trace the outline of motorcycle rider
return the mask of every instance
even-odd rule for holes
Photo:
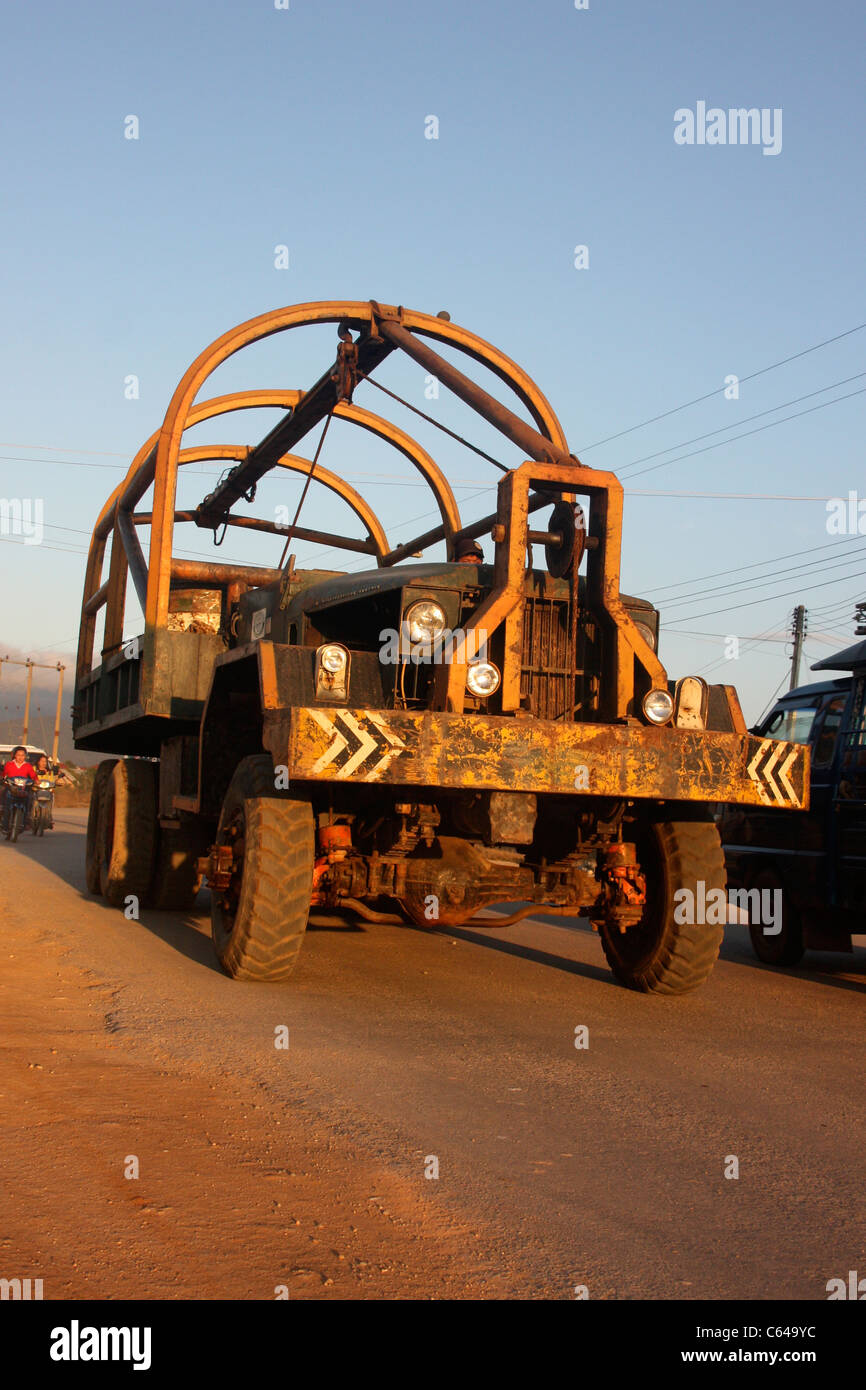
[[[4,766],[3,773],[4,777],[18,777],[27,776],[33,779],[35,775],[34,769],[27,757],[27,751],[24,746],[18,745],[12,751],[12,757]]]
[[[50,779],[52,787],[72,784],[60,764],[51,764],[46,754],[41,754],[36,761],[35,770],[37,780]]]
[[[30,778],[31,784],[35,783],[36,777],[36,771],[27,758],[27,749],[20,744],[12,750],[12,758],[6,762],[3,769],[4,785],[3,820],[5,825],[7,805],[7,799],[5,795],[5,778]],[[28,796],[28,820],[29,818],[29,810],[32,800],[32,784]]]
[[[46,754],[42,753],[37,757],[35,767],[35,786],[48,781],[51,794],[47,819],[47,824],[49,829],[53,828],[53,811],[55,786],[69,783],[69,780],[60,768],[51,764]],[[31,794],[30,814],[32,819],[33,807],[33,798]]]

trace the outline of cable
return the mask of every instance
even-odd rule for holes
[[[47,446],[7,441],[0,441],[0,448],[11,447],[19,447],[37,450],[55,451],[120,457],[127,458],[127,454],[114,451],[106,451],[87,449],[78,449],[67,446]]]
[[[690,580],[680,581],[664,586],[653,587],[653,593],[658,594],[666,589],[681,587],[730,574],[730,567],[726,570],[696,577]],[[738,571],[747,570],[778,563],[779,561],[800,555],[804,552],[800,550],[773,557],[765,561],[754,562],[745,566],[738,566]],[[829,548],[833,548],[841,543],[848,543],[865,538],[856,536],[812,548],[812,552]]]
[[[846,600],[838,600],[832,603],[816,609],[811,611],[817,615],[825,614],[833,610],[837,610],[854,604],[858,602],[862,595],[862,589],[856,594],[851,596]]]
[[[774,693],[767,704],[753,727],[756,727],[761,724],[766,715],[775,703],[785,681],[789,679],[790,673],[786,672],[780,681]]]
[[[656,458],[675,449],[685,447],[742,425],[821,394],[866,376],[866,372],[861,372],[814,391],[804,394],[733,423],[660,450],[636,460],[629,464],[623,465],[624,469]],[[622,475],[622,467],[618,472]]]
[[[824,570],[830,570],[840,567],[846,567],[850,561],[850,557],[846,557],[831,565],[826,559],[820,559],[780,570],[770,578],[764,577],[759,584],[754,579],[743,581],[733,581],[729,584],[698,591],[694,594],[678,596],[670,599],[666,605],[668,609],[684,604],[688,605],[700,596],[711,593],[722,596],[725,590],[731,590],[729,597],[745,589],[760,588],[778,582],[781,575],[804,572],[817,566]],[[861,558],[865,552],[859,549],[855,554],[855,558]]]
[[[737,611],[742,608],[772,601],[777,598],[802,594],[802,585],[800,588],[780,594],[770,595],[760,599],[698,614],[687,615],[678,621],[698,620],[706,616],[711,616],[716,614]],[[825,587],[842,582],[841,580],[833,579],[820,584],[811,585],[805,592],[809,593],[818,588]],[[857,576],[866,574],[866,570],[857,572]]]
[[[759,645],[769,637],[773,629],[769,627],[764,634],[748,642],[741,652],[739,652],[738,659],[754,650]],[[723,656],[714,660],[700,670],[697,674],[704,675],[729,659],[723,655]],[[774,628],[779,625],[773,624]]]
[[[329,409],[316,449],[312,462],[306,476],[293,520],[288,530],[282,554],[277,568],[282,570],[283,566],[301,511],[304,502],[331,422],[333,418],[333,411]]]
[[[496,459],[455,432],[428,414],[422,411],[368,375],[362,375],[361,379],[366,381],[455,440],[486,460],[505,473],[512,471]]]
[[[738,435],[731,436],[730,438],[663,462],[627,475],[627,480],[669,465],[700,455],[741,439],[770,429],[794,419],[799,418],[852,398],[858,395],[866,393],[866,388],[862,388],[843,396],[782,418]]]
[[[719,394],[727,388],[723,385],[701,396],[596,442],[577,451],[579,455],[631,433],[648,425],[669,417]],[[739,384],[747,382],[849,336],[866,328],[865,322],[848,330],[809,347],[800,352],[738,379]]]

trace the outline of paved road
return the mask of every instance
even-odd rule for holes
[[[82,812],[66,810],[52,836],[0,847],[0,902],[8,960],[0,988],[8,1031],[0,1071],[7,1106],[0,1275],[45,1275],[47,1297],[275,1297],[465,1297],[572,1298],[577,1285],[602,1299],[825,1298],[827,1280],[866,1268],[862,1190],[864,1142],[863,1021],[866,1008],[866,950],[849,957],[810,954],[803,970],[774,972],[752,959],[744,929],[733,927],[709,986],[681,1000],[646,998],[621,989],[608,974],[598,941],[581,921],[529,919],[509,930],[428,932],[407,927],[323,924],[309,931],[296,980],[285,986],[243,985],[224,978],[212,957],[205,894],[191,916],[146,913],[138,923],[84,894]],[[589,1048],[574,1047],[579,1027],[588,1029]],[[130,1156],[140,1164],[139,1177],[125,1176]],[[289,1047],[274,1046],[286,1027]]]

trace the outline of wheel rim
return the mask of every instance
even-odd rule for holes
[[[666,898],[666,884],[663,859],[655,832],[642,835],[637,844],[637,858],[646,880],[646,903],[640,920],[623,933],[612,927],[605,927],[607,937],[622,965],[630,971],[639,971],[652,962],[664,925],[664,906]]]
[[[238,912],[243,885],[246,841],[246,824],[243,807],[237,807],[224,826],[220,828],[216,841],[217,847],[230,846],[232,851],[232,863],[230,884],[225,888],[213,890],[215,902],[218,909],[220,930],[224,935],[226,942],[230,939]]]

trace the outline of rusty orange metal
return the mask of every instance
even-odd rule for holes
[[[749,762],[749,741],[734,691],[724,687],[728,733],[645,728],[639,719],[643,695],[668,688],[667,672],[622,603],[619,586],[623,488],[613,473],[586,467],[569,450],[561,425],[541,391],[523,370],[494,346],[448,320],[373,301],[310,302],[276,310],[244,322],[212,342],[189,366],[173,395],[161,426],[145,441],[98,516],[87,557],[78,658],[78,683],[83,687],[91,678],[97,615],[105,608],[104,660],[114,662],[123,639],[126,588],[130,577],[144,609],[147,652],[135,709],[162,717],[172,706],[171,664],[178,652],[168,627],[172,585],[214,586],[222,592],[226,614],[244,590],[274,583],[280,572],[267,566],[223,564],[174,556],[174,527],[181,522],[215,530],[226,524],[278,536],[286,531],[270,519],[231,510],[243,498],[252,502],[257,480],[279,466],[318,482],[344,501],[366,528],[362,539],[292,525],[296,537],[368,556],[381,569],[443,541],[451,559],[458,541],[490,535],[494,543],[493,584],[458,637],[451,660],[436,671],[423,735],[409,710],[389,712],[418,747],[412,758],[386,757],[389,780],[428,778],[435,784],[570,792],[576,788],[557,760],[580,756],[592,744],[595,771],[584,791],[601,796],[653,796],[746,801],[765,793]],[[601,630],[598,699],[589,725],[576,719],[574,700],[555,725],[529,717],[523,687],[528,555],[533,544],[544,544],[549,558],[564,542],[577,494],[590,500],[583,603]],[[403,352],[440,381],[525,453],[526,461],[502,473],[495,512],[464,527],[451,486],[431,454],[399,426],[356,403],[353,394],[390,352]],[[373,433],[408,459],[430,486],[439,514],[439,524],[392,549],[379,519],[358,491],[337,473],[295,452],[296,441],[331,416]],[[211,373],[243,348],[291,328],[335,324],[339,340],[333,364],[308,389],[242,391],[195,403]],[[256,444],[183,445],[186,431],[214,417],[266,407],[288,413]],[[501,644],[500,718],[467,710],[467,665],[482,633]],[[178,469],[193,461],[227,459],[235,465],[194,511],[177,508]],[[492,371],[512,391],[528,420],[484,390],[429,344],[451,348]],[[292,718],[293,748],[297,775],[313,776],[320,739],[301,708]],[[263,707],[288,720],[271,647],[263,640],[256,647]],[[565,679],[576,680],[577,579],[566,553],[551,573],[570,575],[570,662]],[[560,524],[530,530],[530,516],[549,505]],[[790,787],[800,786],[802,767],[795,750],[784,764]],[[146,524],[151,531],[147,563],[137,533]],[[112,553],[107,578],[102,573],[109,538]],[[139,506],[152,487],[151,507]]]

